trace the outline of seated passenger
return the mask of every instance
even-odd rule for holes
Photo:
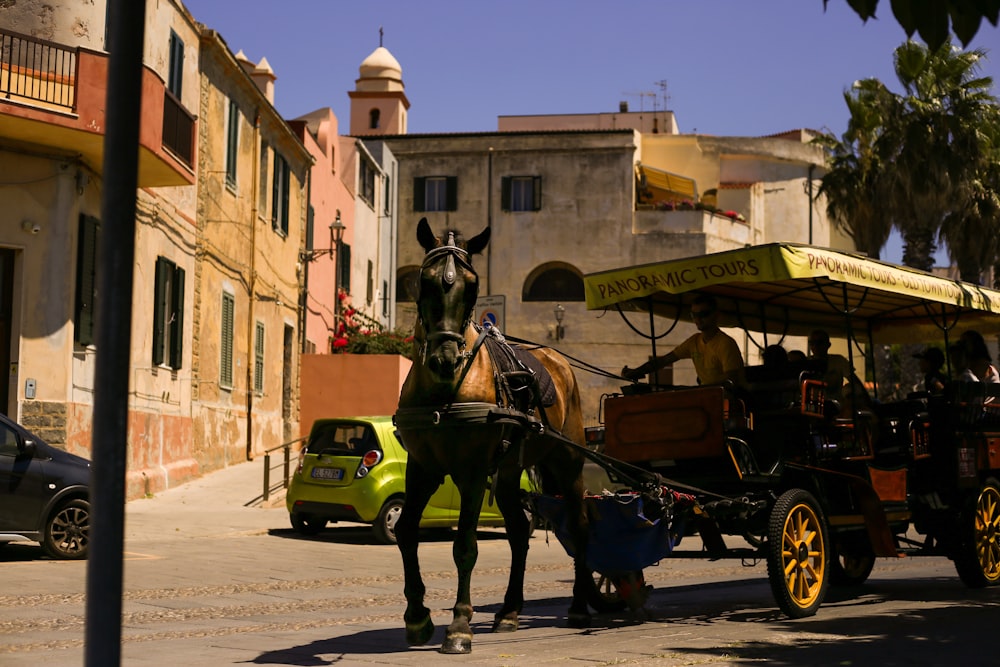
[[[699,383],[703,385],[715,385],[729,381],[739,386],[744,384],[743,373],[744,365],[738,343],[719,328],[717,304],[712,295],[699,295],[692,301],[691,314],[698,331],[680,344],[671,352],[654,358],[633,369],[626,366],[621,371],[621,376],[632,381],[652,373],[681,359],[690,358],[694,363]]]
[[[815,370],[826,384],[826,396],[828,416],[850,417],[852,413],[852,407],[856,410],[871,410],[872,404],[871,399],[864,385],[856,375],[847,358],[838,354],[829,354],[830,338],[825,330],[814,330],[809,337],[810,360]]]
[[[912,356],[920,360],[920,370],[923,375],[923,379],[917,391],[925,391],[932,395],[938,395],[943,392],[947,378],[941,370],[945,360],[943,352],[938,347],[930,347]]]

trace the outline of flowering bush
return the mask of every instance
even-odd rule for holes
[[[332,346],[334,353],[357,354],[398,354],[412,359],[413,336],[403,331],[386,331],[379,322],[357,311],[350,305],[348,295],[342,291],[337,295],[340,303],[341,319],[337,324]]]

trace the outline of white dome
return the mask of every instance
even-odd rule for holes
[[[385,78],[398,80],[402,78],[401,66],[391,53],[385,47],[380,46],[367,57],[360,65],[360,75],[362,79],[377,78]]]

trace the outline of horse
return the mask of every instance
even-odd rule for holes
[[[493,333],[472,323],[478,292],[478,277],[470,258],[484,250],[490,238],[490,227],[467,241],[453,228],[436,238],[425,217],[418,222],[417,239],[426,253],[421,267],[414,338],[414,361],[401,389],[396,425],[408,454],[405,479],[405,504],[394,529],[404,568],[405,628],[408,645],[426,645],[433,635],[434,626],[424,601],[425,593],[418,556],[420,518],[428,500],[449,474],[461,494],[460,515],[452,549],[458,576],[456,600],[440,653],[471,653],[472,629],[471,577],[478,555],[476,529],[489,478],[493,481],[490,490],[504,518],[511,559],[508,584],[503,603],[493,620],[493,632],[515,632],[524,601],[523,586],[531,527],[519,491],[522,471],[531,466],[541,474],[543,492],[553,491],[565,498],[568,528],[574,548],[574,585],[568,620],[570,627],[581,628],[590,626],[588,603],[600,611],[597,588],[586,560],[588,525],[583,500],[584,433],[578,384],[567,359],[549,347],[537,347],[529,351],[553,381],[555,399],[544,409],[538,400],[510,400],[517,391],[538,390],[533,371],[501,374],[482,342]],[[534,388],[521,381],[527,376]]]

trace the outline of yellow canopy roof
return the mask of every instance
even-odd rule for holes
[[[638,165],[640,185],[651,194],[654,200],[671,201],[679,201],[688,200],[694,203],[697,198],[696,183],[694,179],[682,176],[644,165]]]
[[[713,293],[719,302],[723,326],[739,326],[749,330],[802,335],[817,327],[841,331],[848,315],[855,330],[870,328],[873,336],[885,342],[919,342],[939,339],[942,327],[974,328],[983,333],[1000,333],[1000,295],[998,291],[867,258],[862,255],[798,244],[768,244],[736,250],[599,272],[583,277],[588,309],[616,308],[647,311],[673,318],[687,315],[687,307],[697,293]]]

